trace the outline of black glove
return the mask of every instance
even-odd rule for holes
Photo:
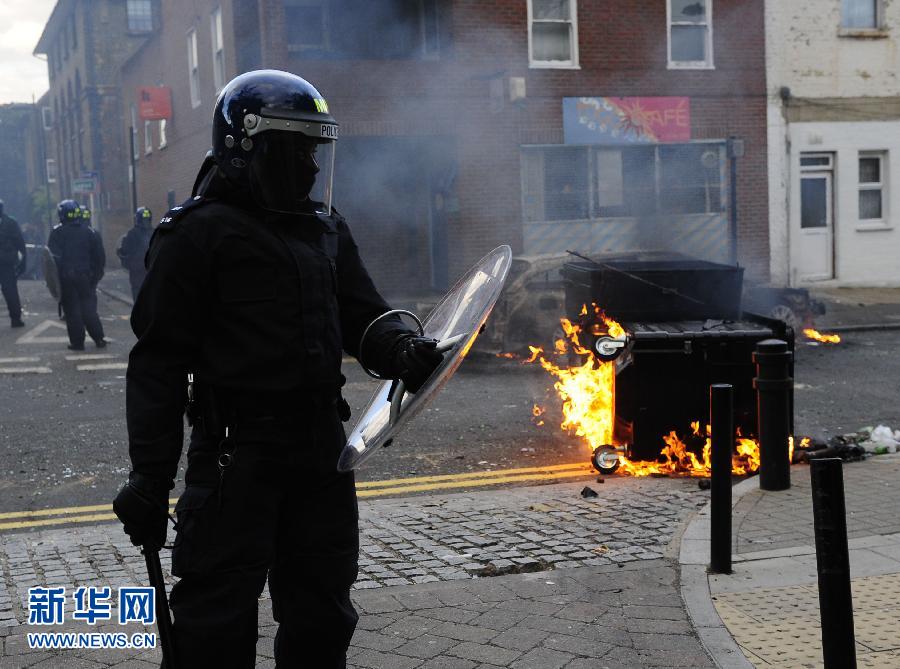
[[[144,546],[150,550],[157,550],[165,544],[168,519],[168,494],[172,487],[170,482],[132,472],[127,483],[120,490],[113,503],[113,510],[124,526],[124,530],[129,536],[135,546]]]
[[[443,361],[443,354],[435,350],[438,342],[434,339],[413,335],[406,335],[395,345],[392,355],[393,376],[403,380],[407,390],[412,393],[417,393],[428,378]]]
[[[22,262],[17,265],[16,272],[16,277],[20,277],[25,273],[27,268],[27,264],[24,262]]]

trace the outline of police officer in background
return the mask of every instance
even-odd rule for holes
[[[123,267],[128,270],[133,299],[137,300],[137,295],[146,276],[145,257],[153,231],[152,226],[152,215],[151,210],[145,207],[140,207],[135,211],[134,225],[121,239],[116,252]]]
[[[89,213],[86,219],[78,204],[72,200],[63,200],[57,207],[59,225],[55,226],[48,239],[48,247],[56,262],[62,291],[61,300],[66,319],[70,350],[84,350],[85,328],[99,349],[106,346],[103,328],[97,312],[96,286],[104,274],[105,254],[100,236],[90,227]]]
[[[149,271],[132,313],[132,325],[138,340],[130,354],[126,396],[131,475],[113,505],[133,543],[156,549],[165,542],[167,505],[182,448],[182,416],[188,396],[186,378],[192,374],[190,411],[193,422],[184,491],[178,502],[172,571],[180,578],[171,595],[177,653],[181,667],[254,667],[258,600],[268,579],[275,619],[280,623],[274,644],[277,667],[342,668],[358,617],[348,595],[357,575],[358,519],[353,473],[337,473],[336,465],[345,440],[342,423],[350,411],[340,394],[342,349],[385,377],[401,378],[414,393],[442,361],[434,340],[418,337],[396,318],[377,319],[390,310],[366,271],[346,221],[330,205],[337,125],[320,93],[303,78],[284,72],[266,70],[242,74],[225,86],[213,114],[213,152],[202,165],[192,199],[167,213],[156,228],[148,256]]]
[[[26,247],[20,227],[15,219],[5,214],[3,201],[0,199],[0,288],[7,306],[12,328],[23,327],[21,303],[17,286],[17,280],[26,270]]]

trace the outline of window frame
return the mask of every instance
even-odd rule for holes
[[[841,0],[840,7],[840,13],[839,30],[845,34],[854,34],[880,32],[884,30],[884,9],[882,0],[872,0],[874,3],[875,16],[874,25],[862,27],[853,27],[844,25],[844,7],[845,3],[852,0]]]
[[[534,19],[533,0],[527,0],[527,24],[529,69],[580,69],[579,58],[578,19],[578,0],[569,0],[570,17],[568,21],[558,20]],[[537,60],[534,57],[534,43],[533,28],[535,23],[565,23],[570,25],[570,60],[551,61]]]
[[[167,119],[160,119],[157,123],[159,140],[158,143],[158,149],[165,149],[168,145],[167,130]]]
[[[151,33],[154,29],[154,9],[152,0],[126,0],[126,18],[127,32],[134,35]],[[132,3],[142,2],[142,7],[146,7],[149,11],[141,14],[132,13]]]
[[[667,18],[667,69],[674,70],[715,70],[714,47],[714,29],[713,0],[706,0],[706,19],[704,23],[686,22],[673,22],[672,11],[672,0],[666,0]],[[706,30],[706,51],[707,57],[705,61],[675,61],[672,57],[672,25],[685,26],[704,26]]]
[[[225,78],[226,74],[224,35],[222,10],[221,5],[213,10],[210,15],[212,59],[213,67],[213,78],[214,88],[216,95],[224,88],[226,82]]]
[[[887,189],[889,183],[886,174],[888,151],[859,151],[857,159],[857,220],[860,224],[872,226],[885,225],[889,219]],[[878,191],[880,195],[880,203],[881,215],[877,218],[862,218],[860,194],[865,191]],[[861,182],[859,176],[859,169],[863,159],[877,159],[879,163],[879,182]]]
[[[685,142],[613,145],[595,144],[541,144],[520,146],[520,162],[523,223],[527,224],[560,224],[592,222],[610,219],[638,219],[642,216],[656,215],[662,211],[662,204],[675,188],[665,186],[662,172],[664,159],[661,152],[668,148],[691,146],[719,152],[718,178],[714,184],[720,193],[719,208],[711,207],[706,211],[672,212],[674,217],[706,216],[726,213],[728,205],[727,178],[727,150],[724,141],[712,139]],[[653,196],[653,213],[631,211],[620,213],[609,213],[601,210],[624,206],[630,190],[622,188],[622,205],[602,205],[600,198],[601,191],[598,154],[605,152],[619,152],[621,161],[626,151],[642,148],[652,150]],[[583,218],[551,218],[547,216],[547,205],[548,195],[546,189],[547,178],[545,156],[549,150],[566,148],[575,151],[586,151],[587,182],[586,203],[587,216]],[[534,209],[537,205],[527,201],[533,192],[529,180],[535,178],[538,171],[541,175],[540,216]],[[531,158],[523,157],[528,153],[540,154],[540,166],[538,170],[529,174],[536,164],[525,165]],[[623,173],[623,186],[630,183]]]
[[[192,108],[195,109],[201,105],[198,49],[197,28],[192,28],[187,31],[188,67],[190,96]]]
[[[46,183],[51,184],[57,183],[59,178],[57,162],[55,158],[45,158],[45,169]]]
[[[152,121],[146,120],[144,122],[144,156],[150,155],[153,151]]]
[[[140,157],[139,134],[138,126],[137,108],[133,105],[131,107],[131,124],[132,146],[132,161],[138,161]]]

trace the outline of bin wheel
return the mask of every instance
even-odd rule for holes
[[[608,446],[602,446],[595,449],[591,457],[592,464],[597,471],[604,475],[612,475],[618,468],[620,463],[618,451],[614,447]]]

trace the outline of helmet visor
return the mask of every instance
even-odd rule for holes
[[[252,140],[256,145],[254,154],[249,166],[250,187],[252,196],[259,206],[271,211],[292,214],[318,214],[328,216],[331,212],[334,164],[335,141],[319,140],[297,132],[269,131],[257,134]]]

